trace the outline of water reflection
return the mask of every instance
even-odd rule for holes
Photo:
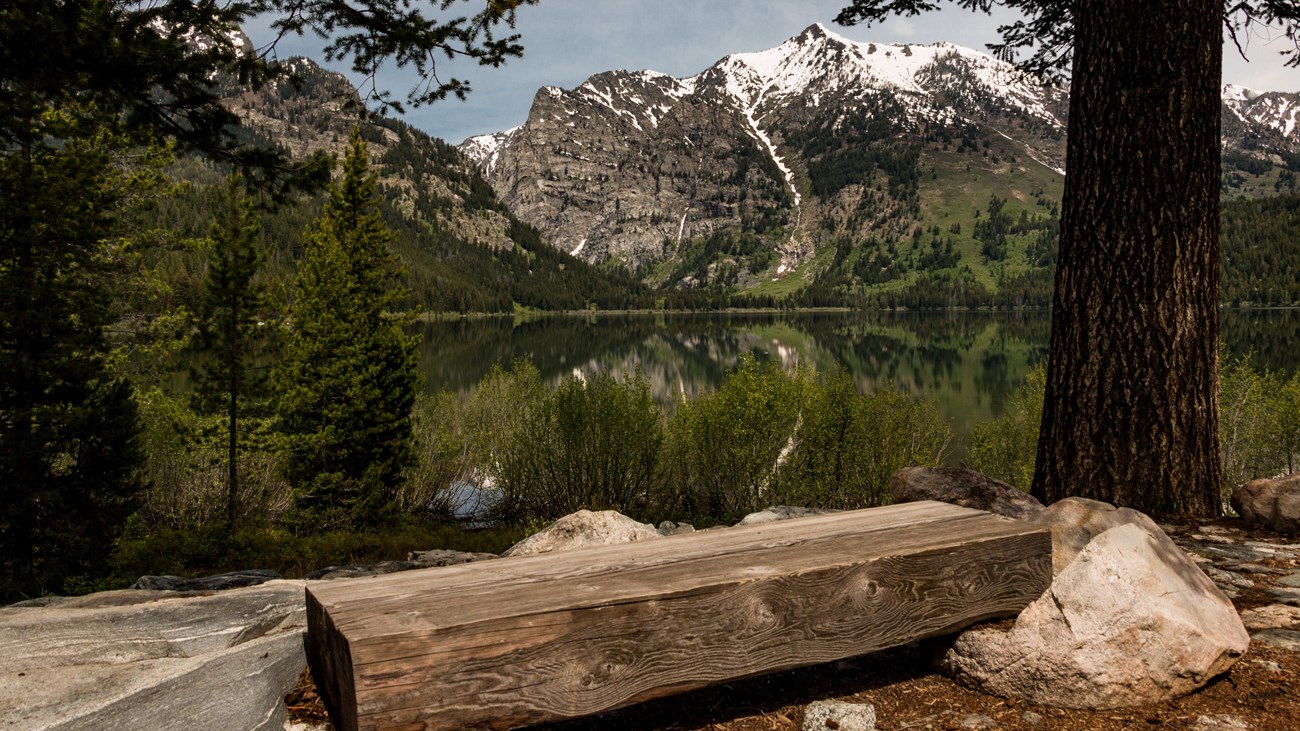
[[[494,363],[507,364],[517,358],[530,358],[546,380],[556,381],[575,372],[625,375],[641,371],[649,380],[656,398],[669,407],[682,393],[691,396],[719,387],[727,370],[746,352],[791,368],[804,363],[824,372],[842,366],[852,373],[860,389],[869,392],[889,382],[912,392],[935,394],[941,411],[962,437],[976,421],[998,417],[1030,368],[1045,360],[1051,325],[1046,313],[788,313],[613,315],[594,317],[555,317],[518,321],[504,317],[419,322],[424,337],[422,359],[428,390],[466,391],[479,381]],[[1300,313],[1292,310],[1225,311],[1222,322],[1227,351],[1234,354],[1253,353],[1258,364],[1289,372],[1300,362],[1294,343],[1300,331]]]

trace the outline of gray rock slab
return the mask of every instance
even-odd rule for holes
[[[876,727],[876,716],[874,707],[870,704],[854,703],[830,700],[821,700],[809,704],[805,709],[802,731],[874,731]]]
[[[1288,573],[1285,569],[1281,569],[1256,563],[1224,563],[1223,567],[1231,570],[1240,572],[1244,574],[1275,575]]]
[[[466,552],[442,549],[418,551],[407,554],[407,560],[423,567],[439,567],[500,558],[496,554],[481,552]]]
[[[1272,629],[1287,629],[1300,630],[1300,607],[1290,606],[1282,604],[1271,604],[1242,611],[1240,616],[1244,625],[1248,630],[1253,631]]]
[[[1275,557],[1275,552],[1270,550],[1263,550],[1243,545],[1224,545],[1199,542],[1187,542],[1183,545],[1186,549],[1218,561],[1255,562]]]
[[[1278,578],[1275,583],[1281,586],[1297,588],[1300,588],[1300,572],[1295,572]]]
[[[1269,592],[1277,602],[1294,606],[1300,606],[1300,588],[1278,587],[1269,589]]]
[[[1240,589],[1251,588],[1255,587],[1255,582],[1242,574],[1218,568],[1214,566],[1206,566],[1201,568],[1212,581],[1221,589],[1225,589],[1225,587],[1231,587]]]
[[[686,523],[682,523],[664,520],[660,523],[657,529],[660,534],[666,536],[684,533],[691,533],[696,531],[693,525]]]
[[[1267,629],[1251,634],[1251,640],[1283,649],[1300,652],[1300,631],[1284,629]]]
[[[0,715],[6,729],[154,729],[179,731],[280,728],[283,723],[283,694],[291,690],[305,663],[302,635],[305,625],[304,581],[273,581],[256,586],[208,595],[181,595],[164,592],[135,592],[154,594],[156,601],[110,602],[0,609]]]

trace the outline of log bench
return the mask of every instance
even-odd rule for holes
[[[1024,522],[942,503],[918,502],[729,529],[684,534],[648,541],[312,584],[307,588],[308,658],[319,689],[337,729],[500,729],[588,715],[658,697],[759,674],[837,660],[957,631],[978,621],[1015,615],[1048,588],[1052,574],[1050,533]]]

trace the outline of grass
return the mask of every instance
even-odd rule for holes
[[[85,589],[93,591],[126,587],[141,575],[174,575],[192,577],[256,568],[273,570],[288,578],[299,578],[312,571],[334,565],[368,564],[405,559],[410,551],[442,549],[476,552],[500,553],[527,535],[527,527],[500,527],[473,531],[461,525],[405,519],[395,524],[364,530],[298,536],[285,529],[271,526],[245,529],[231,536],[222,526],[144,531],[137,525],[119,540],[114,555],[114,574]]]

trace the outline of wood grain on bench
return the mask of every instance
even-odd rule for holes
[[[591,714],[674,693],[758,674],[841,659],[955,631],[981,620],[1014,615],[1045,591],[1051,579],[1051,534],[1029,524],[942,503],[920,502],[750,526],[678,535],[657,540],[309,585],[308,591],[309,661],[335,723],[341,730],[506,728]]]

